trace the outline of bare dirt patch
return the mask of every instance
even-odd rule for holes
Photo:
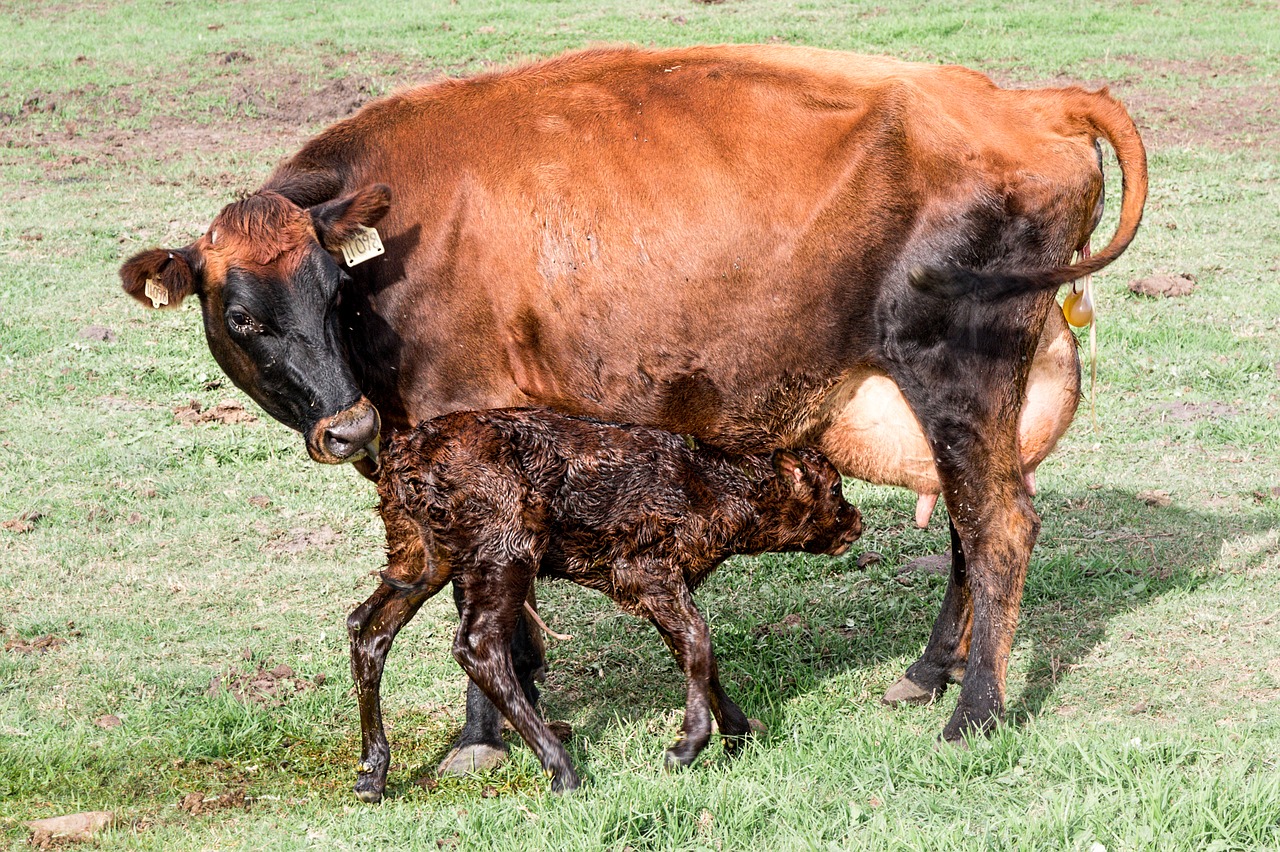
[[[292,150],[324,126],[351,115],[366,102],[387,91],[437,77],[442,69],[395,56],[337,53],[320,57],[264,56],[235,49],[207,54],[202,66],[159,73],[120,69],[119,83],[88,83],[61,91],[6,92],[2,103],[20,103],[15,110],[0,113],[0,147],[52,150],[56,155],[43,162],[50,179],[67,181],[104,159],[133,172],[156,172],[155,165],[172,162],[199,150],[231,149],[248,153]],[[223,174],[193,176],[200,184],[245,190],[243,175]],[[347,69],[380,67],[396,69],[387,73]]]
[[[327,523],[313,529],[301,527],[293,528],[283,533],[275,533],[274,539],[263,546],[265,550],[277,553],[290,554],[298,554],[313,548],[332,550],[341,538]]]
[[[269,707],[280,707],[288,699],[322,685],[326,678],[322,673],[309,680],[298,676],[291,667],[282,663],[269,669],[261,662],[253,672],[229,670],[214,676],[206,691],[206,697],[214,697],[221,694],[228,694],[241,704],[257,704]]]
[[[107,327],[98,325],[90,325],[80,329],[78,333],[79,338],[102,342],[115,342],[117,338],[116,333],[111,329]]]
[[[788,635],[796,631],[807,631],[809,627],[807,620],[799,614],[793,613],[786,616],[781,621],[763,625],[759,625],[753,629],[753,634],[757,636],[774,635]]]
[[[209,797],[204,793],[196,791],[186,794],[178,805],[179,809],[195,816],[206,814],[228,809],[245,810],[250,806],[244,790],[233,790],[216,797]]]
[[[36,524],[43,516],[40,512],[30,511],[1,522],[0,527],[13,533],[22,534],[32,532]]]
[[[66,645],[66,640],[51,634],[46,634],[28,640],[20,639],[13,639],[6,642],[4,646],[5,651],[26,655],[43,654]]]
[[[214,422],[226,425],[257,422],[257,416],[247,411],[241,403],[233,401],[218,402],[213,408],[205,410],[201,401],[193,399],[186,405],[177,407],[173,410],[175,421],[184,425]]]
[[[897,571],[898,578],[905,577],[915,573],[945,575],[950,572],[951,564],[951,555],[949,550],[940,554],[935,554],[918,557],[901,566]]]
[[[1169,298],[1190,295],[1196,289],[1196,281],[1193,275],[1185,273],[1174,275],[1155,275],[1132,281],[1128,284],[1128,289],[1136,294],[1153,298]]]
[[[1231,419],[1238,417],[1239,413],[1233,406],[1218,401],[1196,402],[1188,402],[1178,401],[1149,407],[1145,413],[1156,415],[1160,421],[1170,419],[1185,422]]]

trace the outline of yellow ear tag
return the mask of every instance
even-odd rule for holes
[[[384,254],[385,250],[378,233],[374,228],[359,226],[359,230],[348,240],[342,244],[340,248],[347,266],[351,267],[377,256]]]
[[[144,289],[144,295],[151,300],[154,308],[158,308],[169,303],[169,292],[165,286],[157,279],[153,278],[149,278],[145,280]]]

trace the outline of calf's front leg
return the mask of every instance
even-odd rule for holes
[[[536,572],[536,567],[503,566],[479,570],[468,570],[455,580],[455,590],[460,586],[460,623],[453,647],[453,655],[471,680],[502,713],[533,750],[550,776],[553,792],[565,792],[578,788],[580,781],[561,742],[538,715],[516,676],[511,653],[511,634],[522,610],[525,594]]]
[[[501,736],[503,716],[477,684],[468,679],[464,728],[436,769],[439,774],[461,775],[494,767],[506,759],[508,750]],[[516,677],[529,702],[536,707],[539,695],[535,680],[545,665],[545,649],[539,633],[524,615],[521,607],[510,642],[510,652]],[[460,615],[463,608],[459,590],[455,585],[454,596]],[[532,585],[527,598],[530,605],[537,607]]]
[[[751,730],[749,721],[739,708],[725,693],[720,683],[708,628],[686,587],[672,595],[649,596],[642,604],[687,678],[686,705],[681,738],[666,751],[665,762],[670,769],[688,766],[708,744],[711,731],[711,718],[713,713],[725,739],[726,752],[734,754]]]
[[[389,749],[381,716],[380,685],[386,658],[396,634],[415,614],[430,594],[419,591],[398,590],[383,582],[369,599],[349,615],[348,627],[351,649],[351,667],[356,689],[361,721],[362,752],[355,792],[363,802],[378,803],[384,794],[389,760]]]

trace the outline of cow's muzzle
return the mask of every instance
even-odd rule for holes
[[[314,461],[326,464],[336,464],[355,461],[368,456],[376,461],[381,423],[377,410],[367,398],[361,397],[354,405],[329,417],[321,419],[307,432],[307,450]]]

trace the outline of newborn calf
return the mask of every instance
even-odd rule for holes
[[[389,540],[389,564],[382,587],[350,618],[353,667],[361,707],[363,751],[357,794],[367,802],[381,799],[389,757],[380,717],[378,685],[391,638],[423,602],[452,580],[460,618],[452,655],[531,747],[551,776],[553,791],[571,790],[580,783],[563,746],[535,711],[513,668],[510,639],[535,576],[563,578],[602,592],[627,611],[654,623],[688,679],[682,738],[665,753],[668,765],[687,766],[707,745],[714,715],[728,751],[734,752],[751,730],[746,716],[726,695],[718,678],[708,628],[693,601],[692,590],[727,556],[787,550],[841,555],[862,532],[861,514],[842,497],[840,475],[828,460],[814,449],[782,450],[760,455],[734,455],[658,429],[610,424],[539,410],[498,410],[444,415],[394,438],[381,458],[379,492]]]

